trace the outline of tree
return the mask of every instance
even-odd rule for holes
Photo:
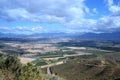
[[[23,66],[21,74],[19,77],[19,80],[41,80],[41,75],[39,70],[31,64],[29,62],[27,65]]]
[[[21,64],[19,59],[15,56],[8,56],[6,60],[5,61],[5,65],[7,69],[18,75],[19,75],[22,67],[22,64]]]

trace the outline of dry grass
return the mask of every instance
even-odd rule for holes
[[[23,57],[19,57],[21,63],[24,64],[31,62],[35,60],[34,58],[29,58]]]
[[[57,47],[51,45],[53,44],[48,43],[4,43],[13,47],[14,47],[23,49],[25,52],[36,53],[41,53],[50,52],[54,51],[59,50]]]

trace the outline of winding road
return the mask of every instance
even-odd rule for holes
[[[47,67],[47,74],[52,75],[52,72],[51,67]]]

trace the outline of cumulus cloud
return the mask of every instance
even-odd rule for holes
[[[4,27],[0,27],[0,32],[1,32],[5,31],[3,32],[16,33],[16,32],[23,33],[25,32],[32,33],[30,32],[34,33],[38,32],[38,33],[42,31],[42,32],[46,30],[44,29],[40,26],[34,26],[27,28],[29,27],[24,26],[10,27],[10,28],[5,26]]]
[[[93,25],[97,27],[95,31],[104,32],[108,32],[119,31],[120,25],[119,21],[120,23],[120,17],[118,17],[106,16],[101,18],[96,22],[97,23]]]
[[[119,5],[120,1],[116,4],[115,5],[114,0],[107,0],[107,3],[109,11],[111,11],[113,15],[116,15],[117,14],[118,16],[118,12],[120,16],[120,3]]]
[[[1,0],[0,3],[1,7],[0,5],[0,12],[1,18],[9,20],[27,20],[41,22],[58,22],[62,23],[64,22],[68,22],[76,18],[81,18],[83,17],[85,13],[89,13],[89,8],[84,4],[84,0],[46,0],[48,1],[44,0],[35,0],[37,1],[31,0]]]
[[[73,29],[76,28],[76,30],[79,30],[83,32],[109,32],[120,31],[120,5],[118,3],[120,2],[117,2],[117,4],[115,4],[114,0],[107,0],[107,3],[106,3],[108,6],[108,10],[110,11],[110,15],[104,16],[100,17],[102,18],[96,19],[94,19],[90,18],[92,19],[87,19],[83,18],[80,20],[74,20],[70,22],[72,23],[68,23],[69,26],[73,26]],[[98,12],[96,8],[93,8],[93,12],[97,14]]]
[[[111,32],[112,31],[116,30],[120,28],[120,8],[119,4],[115,4],[114,1],[115,0],[106,0],[108,9],[109,10],[111,14],[107,16],[104,16],[98,19],[86,18],[85,18],[87,14],[87,16],[91,16],[91,13],[96,14],[100,11],[95,8],[91,9],[85,4],[85,0],[0,0],[0,19],[2,19],[8,21],[29,21],[43,23],[58,23],[62,24],[66,26],[69,32],[77,31],[78,32],[95,32],[99,31],[101,32],[108,31],[108,28]],[[11,28],[11,30],[22,31],[34,32],[34,31],[38,32],[42,30],[43,30],[43,28],[39,26],[35,27],[19,27],[19,26],[15,28]],[[4,27],[5,28],[1,27],[0,26],[0,30],[7,30],[11,31],[9,29]]]
[[[98,12],[96,8],[93,8],[93,13],[97,14]]]
[[[108,10],[112,13],[110,15],[99,18],[101,19],[96,20],[96,22],[93,26],[97,27],[96,28],[95,31],[104,32],[109,32],[116,31],[120,31],[120,5],[118,3],[120,2],[117,2],[117,4],[115,4],[114,0],[106,0],[107,2]]]

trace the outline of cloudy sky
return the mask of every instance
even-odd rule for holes
[[[27,34],[32,33],[53,32],[65,32],[69,33],[88,32],[94,32],[98,33],[103,32],[107,32],[120,31],[120,0],[0,0],[0,32],[9,33],[23,33]]]

